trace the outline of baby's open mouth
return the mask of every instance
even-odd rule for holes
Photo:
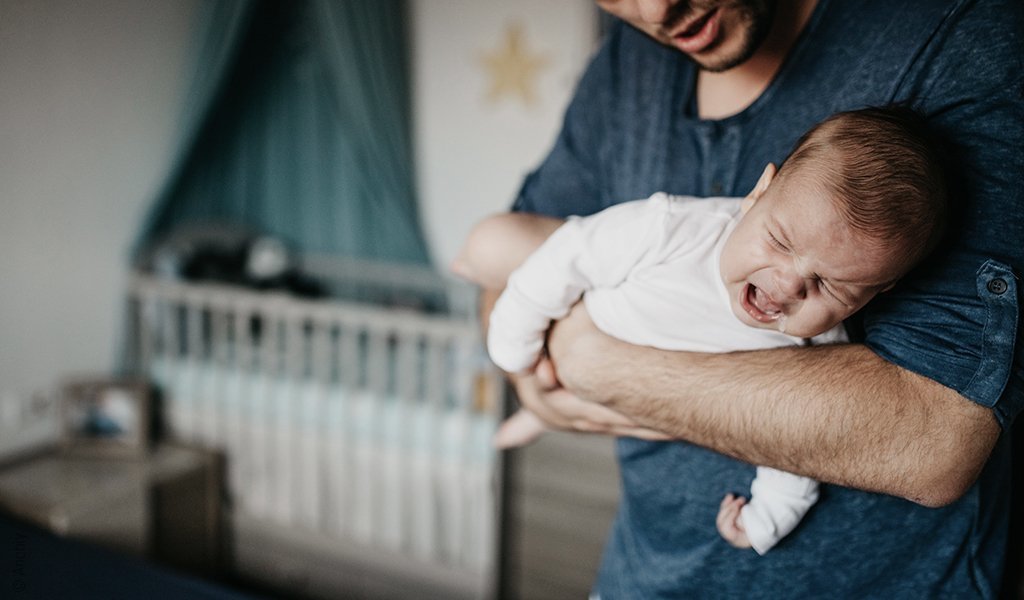
[[[782,306],[774,302],[766,293],[756,286],[748,283],[741,292],[740,297],[740,302],[744,310],[756,321],[767,323],[777,321],[782,315]]]

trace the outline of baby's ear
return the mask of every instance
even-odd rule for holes
[[[777,173],[777,169],[773,163],[768,163],[762,173],[753,190],[746,196],[741,204],[741,209],[744,214],[753,206],[756,201],[760,199],[767,190],[771,182]]]

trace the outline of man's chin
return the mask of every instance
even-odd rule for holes
[[[702,59],[691,56],[689,57],[695,62],[701,70],[711,73],[720,73],[728,71],[743,63],[749,57],[735,58],[716,58]]]
[[[775,3],[769,3],[757,10],[744,15],[742,24],[733,24],[733,37],[723,37],[699,55],[686,55],[704,71],[715,73],[728,71],[748,61],[757,51],[768,35],[775,16]]]
[[[717,45],[698,55],[686,54],[703,71],[714,73],[719,73],[731,70],[749,60],[756,51],[757,45],[752,43],[748,36],[737,44],[731,44],[738,47],[731,48],[721,45]]]

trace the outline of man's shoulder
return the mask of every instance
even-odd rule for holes
[[[851,37],[863,37],[868,34],[863,29],[887,30],[889,34],[901,31],[918,33],[928,46],[941,46],[951,39],[963,40],[982,45],[1000,41],[998,32],[1017,31],[1018,42],[1024,14],[1024,4],[1017,0],[914,0],[907,2],[894,3],[888,0],[870,0],[859,3],[854,3],[830,0],[825,12],[840,22]],[[893,48],[909,44],[917,45],[919,40],[915,35],[890,37],[887,44]],[[835,43],[842,43],[843,39],[835,39]]]

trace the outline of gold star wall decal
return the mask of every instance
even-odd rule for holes
[[[506,27],[502,46],[497,50],[485,53],[480,61],[490,74],[490,85],[487,95],[487,101],[494,103],[505,97],[517,97],[528,107],[533,105],[536,99],[535,90],[535,80],[538,72],[549,64],[546,55],[531,53],[525,47],[522,26],[518,23],[512,23]]]

